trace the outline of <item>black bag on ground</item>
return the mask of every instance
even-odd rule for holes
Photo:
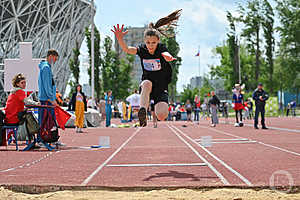
[[[41,138],[42,138],[44,142],[51,143],[57,142],[58,141],[60,136],[59,136],[58,132],[58,128],[56,126],[56,129],[48,131],[44,130],[45,131],[41,134]]]

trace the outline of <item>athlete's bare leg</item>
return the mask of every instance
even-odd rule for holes
[[[154,128],[157,128],[157,117],[155,111],[152,111],[153,122]]]
[[[152,82],[148,80],[144,80],[141,84],[140,87],[141,85],[141,91],[140,104],[140,108],[144,107],[144,108],[148,109],[150,100],[149,101],[150,97],[150,94],[152,90]]]
[[[159,119],[160,121],[164,121],[168,116],[168,104],[165,102],[160,102],[156,104],[155,107],[155,112],[158,120]]]
[[[147,126],[147,117],[146,119],[147,112],[149,105],[150,98],[150,94],[152,90],[152,82],[148,80],[144,80],[141,84],[141,93],[140,104],[140,108],[138,113],[139,123],[140,121],[140,126],[143,127]]]

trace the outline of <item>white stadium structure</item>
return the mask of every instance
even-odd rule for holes
[[[84,34],[85,28],[89,26],[92,20],[92,14],[96,11],[90,0],[0,0],[0,68],[1,72],[0,85],[0,92],[3,99],[3,60],[9,58],[19,58],[19,42],[33,42],[33,58],[41,58],[45,57],[47,50],[51,48],[56,49],[60,55],[58,62],[53,66],[54,77],[57,87],[61,93],[64,93],[70,75],[69,64],[69,59],[71,58],[76,42],[81,45],[84,39]]]

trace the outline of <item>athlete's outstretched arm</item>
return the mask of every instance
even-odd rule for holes
[[[163,52],[162,55],[167,62],[170,62],[176,60],[176,58],[175,58],[168,52]]]
[[[120,27],[118,23],[116,28],[116,26],[114,26],[114,31],[112,28],[111,30],[115,35],[117,39],[119,44],[125,53],[126,52],[127,54],[131,54],[133,55],[137,54],[137,49],[136,47],[132,47],[128,46],[127,45],[125,42],[123,38],[128,32],[128,29],[127,31],[123,31],[124,29],[124,23],[120,29]]]

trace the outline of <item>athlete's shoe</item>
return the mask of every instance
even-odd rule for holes
[[[138,115],[140,126],[140,127],[144,127],[147,126],[147,121],[146,117],[147,113],[145,108],[143,107],[139,109]]]
[[[263,129],[267,130],[268,128],[266,126],[262,126],[262,130]]]
[[[241,127],[245,126],[244,125],[243,122],[240,122],[239,125]]]
[[[239,123],[235,123],[234,125],[235,127],[239,127]]]

